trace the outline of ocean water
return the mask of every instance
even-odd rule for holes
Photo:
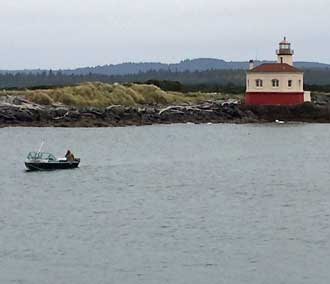
[[[274,124],[240,125],[225,124],[221,125],[176,125],[95,129],[5,128],[0,130],[0,283],[34,284],[39,283],[80,283],[123,283],[127,284],[182,283],[261,283],[330,283],[330,126],[318,124]],[[38,149],[41,141],[45,141],[44,149],[62,157],[69,148],[82,160],[80,169],[62,171],[33,173],[24,171],[24,159],[29,151]]]

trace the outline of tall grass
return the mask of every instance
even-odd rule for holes
[[[166,92],[154,85],[132,84],[123,85],[117,84],[108,84],[96,82],[94,83],[84,83],[77,86],[61,87],[62,88],[39,90],[13,91],[7,91],[6,94],[18,95],[22,95],[29,100],[36,103],[46,105],[54,103],[60,103],[71,106],[89,106],[104,107],[112,105],[134,106],[137,105],[164,105],[177,104],[198,103],[207,100],[221,99],[223,96],[216,94],[189,93],[187,94],[175,92]]]

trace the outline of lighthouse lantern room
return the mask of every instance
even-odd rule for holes
[[[277,63],[267,63],[254,67],[253,61],[251,59],[249,70],[247,73],[246,84],[247,87],[245,100],[246,104],[259,105],[291,105],[300,104],[310,100],[310,93],[303,90],[303,80],[304,75],[302,71],[293,66],[293,58],[294,52],[291,48],[291,44],[285,39],[279,43],[279,48],[276,52],[277,56]]]

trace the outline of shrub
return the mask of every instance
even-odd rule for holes
[[[50,105],[54,102],[53,101],[47,94],[40,92],[34,92],[36,93],[32,93],[27,96],[27,99],[35,103],[42,105]]]
[[[74,95],[69,93],[62,93],[58,98],[58,102],[60,102],[66,105],[72,106],[79,105],[79,101],[77,101]]]

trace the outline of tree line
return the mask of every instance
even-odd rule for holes
[[[165,70],[142,72],[136,74],[118,75],[103,75],[90,73],[83,75],[64,74],[60,71],[53,71],[51,70],[47,72],[33,73],[0,74],[0,89],[44,88],[74,85],[85,82],[124,83],[152,83],[165,90],[172,91],[179,91],[186,92],[191,91],[218,92],[243,93],[245,89],[245,81],[246,71],[242,70],[218,70],[173,72],[169,70]],[[317,91],[330,91],[330,69],[310,69],[305,71],[305,76],[306,90]]]

